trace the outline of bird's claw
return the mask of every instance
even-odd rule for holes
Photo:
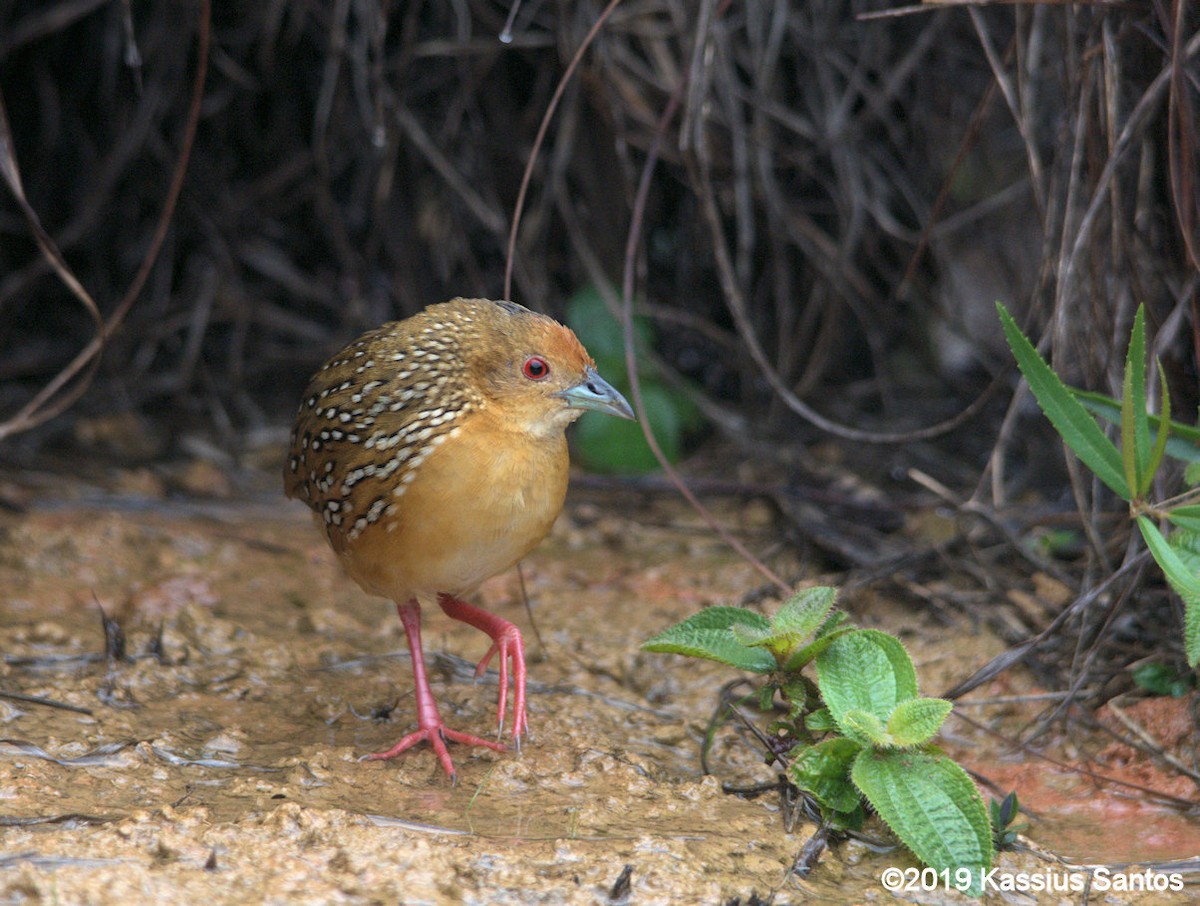
[[[477,680],[484,674],[493,657],[499,655],[497,664],[499,689],[498,696],[497,737],[502,736],[507,708],[509,665],[511,660],[513,679],[513,729],[512,734],[514,743],[519,753],[521,737],[529,731],[525,704],[526,694],[526,674],[523,638],[518,628],[510,622],[493,637],[493,644],[477,666],[475,676]]]
[[[506,747],[502,744],[451,729],[440,723],[435,725],[423,727],[405,736],[388,751],[361,756],[360,761],[383,760],[394,758],[422,741],[428,741],[435,752],[442,766],[452,783],[457,783],[457,776],[445,742],[450,741],[471,746],[483,746],[496,751],[505,751]]]

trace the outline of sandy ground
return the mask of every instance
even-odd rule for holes
[[[735,675],[718,665],[639,651],[640,641],[707,604],[737,602],[760,585],[754,573],[679,510],[670,514],[574,497],[548,542],[524,564],[536,632],[521,604],[516,574],[496,577],[476,599],[524,627],[530,656],[530,738],[519,753],[452,748],[460,782],[451,786],[426,747],[389,762],[360,762],[359,755],[387,748],[412,727],[411,679],[402,630],[390,603],[365,596],[343,576],[302,508],[274,500],[201,506],[128,496],[36,506],[0,517],[0,641],[4,655],[0,690],[50,699],[86,712],[0,699],[0,903],[668,903],[743,904],[775,894],[775,902],[887,902],[878,874],[889,865],[913,867],[910,857],[847,840],[830,848],[808,881],[787,872],[814,826],[802,822],[786,833],[776,794],[749,800],[722,793],[722,782],[744,785],[775,779],[750,742],[732,728],[719,733],[711,756],[716,777],[700,775],[698,749],[721,686]],[[947,687],[1004,646],[974,625],[954,625],[859,590],[842,601],[858,622],[902,635],[930,694]],[[1197,828],[1169,813],[1121,800],[1128,827],[1120,852],[1103,845],[1113,811],[1080,811],[1068,821],[1035,823],[1030,833],[1043,848],[1080,860],[1184,858],[1200,851]],[[473,664],[488,647],[482,635],[435,612],[425,616],[425,643],[441,708],[454,727],[481,735],[495,730],[495,674],[473,683]],[[1095,802],[1097,794],[1001,748],[990,737],[952,720],[944,743],[971,767],[1025,780],[1022,800],[1037,808],[1039,791],[1057,790],[1056,804]],[[1001,869],[1066,876],[1052,855],[1002,854]],[[106,660],[100,606],[124,627],[126,659]],[[726,515],[751,534],[769,528],[769,518],[750,507]],[[1185,902],[1194,888],[1179,894],[1111,895],[1102,902]],[[1079,902],[1079,894],[1044,899],[992,893],[993,902]],[[903,896],[915,902],[966,901],[918,890]],[[1016,674],[988,695],[1028,689]],[[1012,706],[995,719],[1020,719]]]

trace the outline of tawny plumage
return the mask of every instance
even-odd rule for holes
[[[496,655],[500,679],[497,726],[503,731],[510,663],[513,676],[513,738],[517,743],[527,728],[523,639],[514,624],[461,600],[484,580],[511,567],[543,540],[563,506],[569,476],[565,428],[589,408],[632,419],[628,402],[596,373],[594,362],[569,328],[511,302],[456,299],[366,333],[335,355],[314,375],[298,412],[284,475],[286,494],[310,505],[346,572],[367,592],[394,600],[406,632],[413,663],[418,728],[390,749],[368,758],[392,758],[424,739],[431,743],[448,775],[455,776],[445,740],[503,750],[503,745],[446,728],[428,685],[420,640],[420,603],[436,600],[444,612],[487,633],[494,642],[477,669],[478,676]]]

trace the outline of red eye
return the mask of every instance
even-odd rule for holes
[[[525,361],[522,371],[525,377],[532,380],[539,381],[544,379],[550,375],[550,367],[546,361],[540,356],[532,356]]]

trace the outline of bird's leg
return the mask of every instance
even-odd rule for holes
[[[528,731],[525,703],[526,679],[523,638],[519,629],[510,622],[448,594],[441,594],[438,599],[440,606],[449,617],[466,623],[487,634],[493,641],[493,645],[477,666],[476,677],[481,676],[494,655],[498,655],[499,688],[498,705],[498,729],[502,734],[507,701],[508,665],[512,661],[514,694],[513,719],[513,738],[519,749],[520,737]]]
[[[497,751],[504,751],[505,747],[501,744],[449,729],[444,723],[431,690],[426,672],[420,633],[420,605],[414,597],[404,604],[397,603],[397,609],[405,630],[412,663],[415,683],[415,695],[419,729],[401,739],[395,746],[385,752],[366,755],[364,760],[380,760],[393,758],[423,740],[427,740],[433,748],[443,768],[452,781],[456,781],[456,775],[446,744],[447,740],[467,745],[485,746]]]

